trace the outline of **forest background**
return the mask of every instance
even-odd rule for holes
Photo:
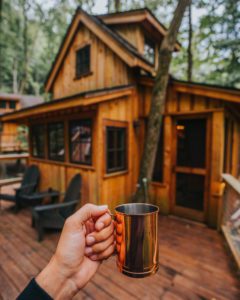
[[[44,83],[68,26],[77,6],[82,6],[87,12],[96,14],[134,9],[147,6],[167,28],[178,0],[88,0],[51,0],[47,1],[41,0],[0,0],[0,91],[4,92],[25,94],[44,95],[47,100],[48,96],[44,94]],[[182,46],[181,52],[175,53],[171,66],[171,74],[178,79],[215,84],[232,87],[240,88],[240,0],[192,0],[192,4],[185,14],[178,38]]]

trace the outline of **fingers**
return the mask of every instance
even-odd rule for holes
[[[84,223],[90,219],[93,218],[99,217],[105,214],[108,210],[108,206],[106,205],[99,206],[92,204],[86,204],[72,215],[72,216],[67,219],[67,223],[70,223],[71,225],[78,226],[81,228]]]
[[[109,226],[106,227],[100,231],[95,231],[90,233],[92,234],[87,235],[86,240],[86,245],[89,246],[93,245],[94,243],[98,243],[103,241],[107,239],[113,234],[114,230],[114,225],[112,221]]]
[[[112,219],[110,215],[108,214],[110,213],[105,213],[105,214],[99,217],[96,221],[95,225],[95,229],[98,231],[102,230],[103,228],[108,226],[108,225],[112,223]]]
[[[86,247],[85,249],[85,253],[88,257],[89,256],[93,254],[98,254],[105,251],[112,243],[113,245],[114,239],[114,235],[112,234],[109,238],[104,241],[97,243],[94,244],[90,247]]]
[[[115,244],[114,243],[110,245],[107,249],[100,253],[91,255],[89,258],[92,260],[101,260],[106,259],[111,256],[114,252],[115,248]]]

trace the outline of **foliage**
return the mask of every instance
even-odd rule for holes
[[[18,92],[38,95],[44,93],[44,82],[52,63],[59,48],[60,44],[77,6],[80,5],[90,13],[97,0],[53,0],[49,1],[37,0],[0,0],[0,90],[7,92]],[[192,48],[193,56],[193,80],[231,86],[240,88],[240,0],[192,0],[193,32]],[[162,23],[168,26],[176,4],[178,0],[108,0],[108,11],[113,12],[118,4],[120,10],[126,10],[147,7],[152,10]],[[187,79],[188,41],[188,20],[186,12],[180,31],[178,39],[182,45],[181,51],[175,54],[171,67],[171,72],[176,78]]]

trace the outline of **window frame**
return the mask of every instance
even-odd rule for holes
[[[46,159],[46,124],[42,123],[34,123],[36,124],[32,124],[30,129],[31,145],[31,155],[33,158]],[[38,126],[42,126],[43,130],[43,142],[44,140],[43,149],[43,156],[35,155],[34,156],[34,152],[33,149],[34,151],[33,138],[33,131],[34,127],[40,127]]]
[[[84,118],[80,119],[72,119],[68,121],[68,133],[69,151],[69,155],[68,155],[70,163],[75,164],[87,166],[92,166],[93,164],[93,119],[91,118]],[[79,162],[75,161],[72,160],[72,151],[73,149],[71,139],[71,129],[73,125],[77,123],[82,123],[90,121],[91,135],[91,145],[90,162],[88,163],[80,161]],[[79,143],[81,143],[80,141]]]
[[[53,161],[65,162],[66,160],[66,155],[65,138],[65,122],[62,120],[58,120],[60,121],[56,121],[47,123],[47,159]],[[52,158],[50,154],[50,128],[52,125],[56,125],[58,124],[62,124],[63,126],[63,145],[64,153],[62,158]]]
[[[129,152],[129,148],[128,143],[129,145],[128,138],[129,133],[128,130],[129,130],[128,126],[128,122],[124,121],[120,121],[104,120],[104,172],[105,176],[114,176],[115,174],[124,173],[128,172],[128,166]],[[125,150],[124,148],[125,153],[124,162],[124,167],[122,168],[115,168],[111,170],[109,170],[108,165],[108,143],[107,137],[108,139],[108,135],[107,131],[108,127],[113,128],[121,128],[125,130]],[[121,150],[116,150],[119,151]]]
[[[81,78],[92,74],[91,67],[92,56],[91,53],[92,53],[91,49],[91,45],[90,43],[86,43],[75,49],[75,79],[81,79]],[[78,62],[78,55],[79,51],[81,51],[85,48],[89,48],[89,66],[88,70],[80,73],[78,73],[78,68],[77,70]]]

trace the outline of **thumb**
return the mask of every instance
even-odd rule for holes
[[[73,214],[71,218],[74,223],[76,222],[77,224],[81,225],[91,218],[96,217],[98,217],[108,212],[108,207],[107,205],[103,205],[99,206],[92,204],[87,204],[85,205]]]

